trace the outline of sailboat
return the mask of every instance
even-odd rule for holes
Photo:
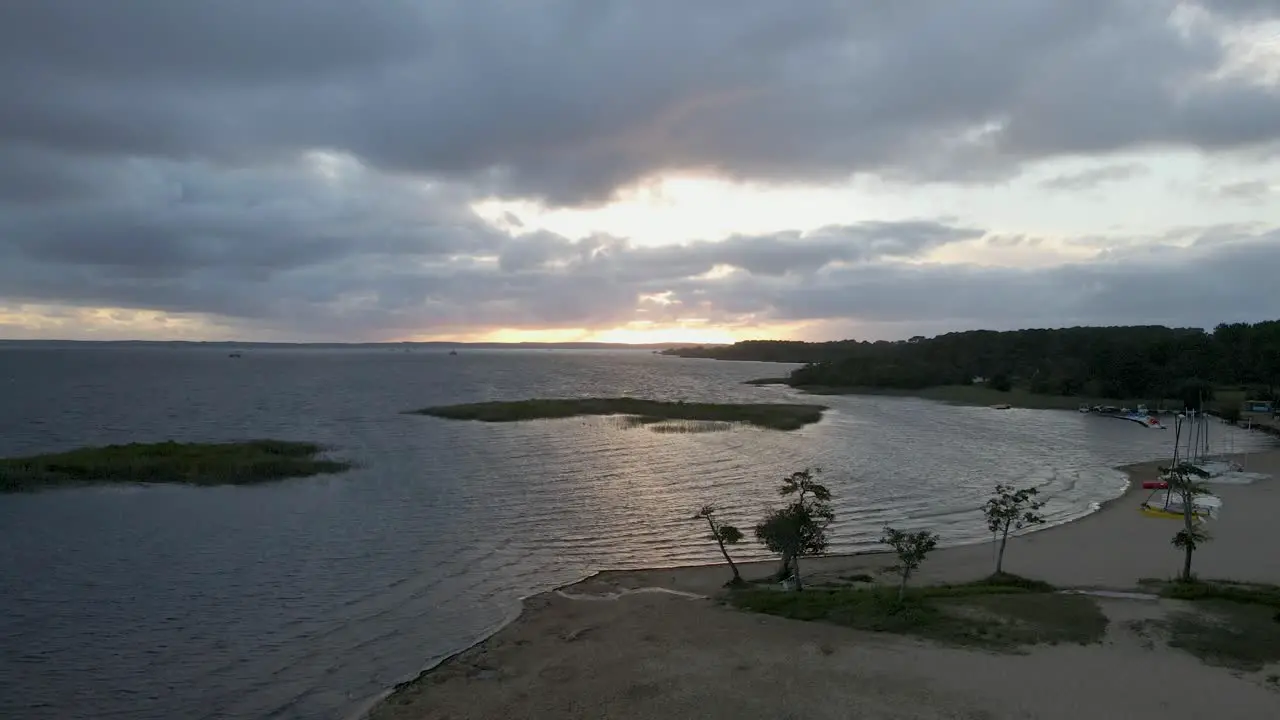
[[[1154,492],[1139,508],[1145,516],[1170,519],[1184,519],[1185,515],[1183,499],[1177,492],[1168,490]],[[1193,520],[1199,521],[1205,519],[1216,518],[1220,515],[1222,500],[1216,496],[1208,495],[1200,495],[1193,498],[1192,509]]]

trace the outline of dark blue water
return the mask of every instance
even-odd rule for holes
[[[399,412],[436,403],[552,396],[639,395],[661,399],[783,401],[800,397],[788,389],[742,386],[743,379],[779,374],[780,366],[664,358],[641,352],[466,351],[458,355],[380,350],[252,350],[236,361],[216,349],[84,348],[71,350],[0,349],[0,456],[115,442],[273,438],[320,441],[360,465],[353,472],[249,487],[195,488],[168,486],[103,487],[0,496],[0,718],[342,718],[367,699],[490,632],[518,611],[518,599],[603,569],[714,562],[718,552],[686,518],[703,502],[721,503],[728,519],[747,525],[772,501],[777,477],[806,465],[821,465],[837,499],[836,551],[868,548],[885,522],[935,528],[951,543],[985,538],[978,507],[995,481],[1041,486],[1054,521],[1074,518],[1123,489],[1123,478],[1111,466],[1165,455],[1171,439],[1136,425],[1070,413],[949,407],[905,398],[816,398],[834,407],[822,423],[791,433],[750,430],[668,435],[603,418],[496,425],[446,421]],[[1232,442],[1241,451],[1260,441],[1243,434]]]

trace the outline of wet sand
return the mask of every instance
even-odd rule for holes
[[[1099,600],[1112,622],[1105,643],[1088,647],[1040,646],[1020,656],[941,647],[907,638],[739,612],[698,596],[715,596],[729,575],[725,565],[688,568],[603,573],[564,589],[528,599],[520,620],[395,692],[370,714],[374,720],[489,718],[712,718],[781,717],[832,718],[1076,718],[1084,716],[1140,718],[1280,717],[1280,688],[1266,680],[1278,667],[1247,675],[1205,665],[1193,656],[1134,635],[1126,621],[1160,617],[1174,604],[1169,601]],[[1157,462],[1127,467],[1133,481],[1127,494],[1080,521],[1011,539],[1004,569],[1066,587],[1132,590],[1142,578],[1172,578],[1180,568],[1181,553],[1169,543],[1179,521],[1144,517],[1136,508],[1150,492],[1139,489],[1142,480],[1155,478]],[[1280,561],[1274,528],[1280,517],[1280,480],[1240,486],[1213,485],[1224,505],[1221,517],[1210,524],[1213,540],[1196,553],[1195,568],[1200,577],[1280,583]],[[975,580],[992,572],[994,561],[992,543],[942,549],[930,557],[917,577],[919,583]],[[810,582],[857,573],[876,573],[892,563],[888,555],[872,554],[808,560],[803,569]],[[1248,470],[1280,477],[1280,450],[1250,456]],[[775,563],[744,564],[748,578],[768,576]],[[686,594],[627,592],[656,586]],[[1195,692],[1175,693],[1177,688],[1194,686]]]

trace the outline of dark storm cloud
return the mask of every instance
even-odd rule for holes
[[[251,335],[303,339],[390,339],[418,333],[458,333],[498,327],[533,328],[612,326],[640,318],[661,322],[696,316],[727,323],[843,318],[867,324],[983,326],[1077,322],[1211,322],[1280,307],[1268,269],[1280,266],[1280,234],[1236,226],[1185,229],[1165,237],[1114,239],[1094,263],[1030,270],[922,263],[931,250],[979,238],[992,248],[1039,245],[1036,236],[1001,235],[934,221],[875,222],[653,247],[601,235],[574,241],[542,230],[510,238],[479,221],[451,187],[383,177],[338,158],[229,172],[198,163],[144,163],[116,174],[112,192],[92,199],[13,206],[0,219],[0,286],[9,302],[101,306],[205,314]]]
[[[711,168],[731,176],[820,180],[862,170],[912,178],[987,177],[1026,159],[1065,153],[1104,152],[1162,142],[1217,148],[1269,142],[1280,136],[1280,99],[1272,89],[1227,78],[1192,89],[1186,82],[1216,69],[1224,51],[1211,37],[1170,24],[1173,0],[995,0],[978,4],[937,0],[851,4],[820,0],[796,4],[710,0],[698,3],[555,0],[534,3],[295,0],[182,3],[165,0],[43,0],[0,4],[0,89],[6,99],[0,136],[59,153],[255,161],[314,147],[350,152],[381,168],[466,180],[501,192],[542,196],[558,202],[593,201],[650,172],[672,168]],[[1223,10],[1257,9],[1265,3],[1219,2]]]
[[[986,179],[1008,175],[1026,160],[1171,145],[1239,150],[1280,138],[1280,99],[1272,87],[1227,77],[1208,80],[1225,51],[1202,27],[1171,24],[1174,0],[1034,0],[775,3],[770,0],[549,0],[517,4],[468,0],[224,0],[220,2],[35,0],[0,4],[0,302],[108,306],[210,315],[236,327],[327,339],[379,339],[417,332],[616,324],[636,318],[637,302],[650,317],[850,317],[876,321],[965,317],[993,322],[1074,312],[1105,323],[1108,313],[1149,307],[1117,290],[1122,279],[1182,283],[1191,266],[1226,285],[1237,261],[1275,259],[1241,254],[1263,236],[1224,237],[1154,259],[1148,272],[1127,258],[1106,256],[1098,266],[1022,271],[911,264],[945,244],[984,237],[984,231],[931,221],[871,223],[649,248],[604,235],[575,241],[542,231],[511,238],[478,220],[468,203],[488,194],[532,196],[563,204],[593,203],[654,172],[688,168],[746,180],[815,181],[868,171],[899,179]],[[1190,312],[1229,312],[1238,292],[1213,286]],[[1222,18],[1255,17],[1267,4],[1218,0]],[[1114,167],[1100,175],[1052,180],[1067,190],[1118,177]],[[1015,244],[1008,236],[992,236],[991,247]],[[728,278],[700,277],[727,266]],[[1186,307],[1180,294],[1163,307]],[[667,292],[671,301],[640,301]]]
[[[670,283],[726,266],[763,276],[802,278],[830,265],[916,256],[947,243],[982,236],[982,231],[924,221],[868,223],[671,246],[638,247],[621,238],[593,236],[575,242],[542,230],[512,238],[483,223],[465,207],[466,195],[449,186],[383,176],[343,157],[313,156],[292,163],[231,170],[202,163],[145,162],[122,165],[90,197],[12,206],[0,218],[0,285],[9,301],[132,308],[217,315],[250,326],[265,326],[303,335],[379,338],[449,328],[588,326],[629,321],[642,295],[664,292]]]

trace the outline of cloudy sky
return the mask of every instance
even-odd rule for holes
[[[1142,323],[1200,326],[1280,317],[1280,0],[804,0],[529,0],[525,3],[472,0],[14,0],[0,9],[0,337],[230,339],[324,341],[428,339],[505,340],[721,341],[754,337],[897,338],[959,329]]]

